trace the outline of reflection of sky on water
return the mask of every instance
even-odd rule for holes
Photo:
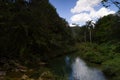
[[[70,59],[67,55],[65,59],[66,65],[70,65]]]
[[[86,63],[82,60],[80,58],[76,58],[75,60],[76,61],[72,63],[72,66],[69,61],[70,61],[70,58],[67,56],[65,60],[66,61],[67,69],[69,68],[67,67],[71,68],[69,78],[69,80],[105,80],[105,78],[103,74],[100,70],[93,68],[91,68],[87,67]]]

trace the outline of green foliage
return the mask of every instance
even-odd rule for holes
[[[85,43],[81,43],[83,44],[77,44],[78,52],[79,50],[78,54],[79,56],[87,61],[91,62],[92,63],[100,64],[104,61],[105,57],[104,55],[103,57],[103,53],[101,53],[97,50],[99,49],[97,44]]]
[[[78,52],[74,55],[79,56],[91,65],[93,65],[101,69],[104,73],[106,77],[110,80],[119,80],[120,77],[119,76],[120,72],[119,74],[120,70],[120,53],[115,51],[117,50],[115,49],[119,49],[117,48],[119,45],[119,43],[113,43],[107,42],[109,43],[98,44],[100,45],[93,43],[85,43],[77,44],[76,47],[78,50]]]
[[[72,29],[73,37],[76,42],[90,42],[90,34],[89,36],[90,32],[88,31],[90,31],[86,25],[85,25],[81,27],[77,26],[70,29]],[[92,30],[92,29],[91,28],[91,30]]]
[[[76,47],[78,51],[77,52],[75,55],[80,57],[93,66],[93,65],[99,68],[105,73],[106,77],[110,80],[118,80],[120,79],[119,74],[120,76],[120,63],[119,65],[120,57],[120,49],[119,51],[120,45],[120,35],[119,37],[120,31],[120,22],[119,10],[116,14],[112,15],[105,16],[99,19],[98,20],[95,25],[95,27],[91,30],[92,38],[92,43],[87,43],[91,40],[89,40],[90,29],[85,27],[88,25],[80,27],[77,28],[77,27],[74,28],[74,32],[75,32],[77,36],[76,37],[76,43],[75,47]],[[84,35],[85,31],[86,32],[86,36],[85,37],[85,33]]]
[[[68,74],[71,70],[72,69],[66,67],[64,60],[66,55],[73,53],[76,53],[71,57],[79,56],[91,64],[94,64],[100,67],[104,72],[107,77],[109,77],[109,80],[118,80],[120,79],[119,75],[120,69],[120,49],[119,51],[120,45],[120,34],[119,36],[120,30],[120,22],[119,12],[118,12],[114,15],[109,15],[99,19],[96,24],[94,28],[91,24],[91,21],[87,22],[87,24],[81,27],[77,27],[71,28],[69,27],[67,22],[57,14],[56,9],[50,4],[48,0],[33,0],[29,3],[28,3],[23,0],[17,0],[13,2],[6,0],[1,0],[0,3],[0,65],[2,65],[1,69],[2,68],[4,70],[9,71],[8,77],[6,79],[11,80],[11,74],[13,78],[14,75],[16,75],[9,72],[19,67],[15,64],[18,63],[20,67],[22,65],[32,69],[34,68],[33,72],[27,72],[25,73],[29,76],[28,77],[37,79],[38,77],[47,79],[45,78],[49,77],[53,80],[68,80]],[[43,73],[47,73],[44,76],[40,77]],[[76,40],[76,44],[74,47],[73,45]],[[76,51],[77,48],[77,53],[72,50],[76,49],[74,50]],[[22,74],[21,72],[19,76],[23,75]],[[109,0],[104,0],[105,2]],[[93,42],[97,42],[95,43],[91,43]],[[72,45],[73,47],[70,46]],[[42,68],[40,67],[43,66]]]
[[[56,11],[56,9],[50,4],[48,0],[39,0],[35,1],[33,0],[32,2],[28,3],[23,0],[18,0],[14,2],[10,2],[6,0],[7,1],[1,1],[0,4],[0,9],[1,7],[0,14],[0,59],[4,58],[12,60],[17,60],[21,63],[25,65],[36,64],[41,61],[46,61],[46,63],[49,59],[59,55],[64,55],[65,52],[67,52],[67,48],[71,45],[73,41],[72,40],[71,31],[69,27],[67,22],[62,18],[60,18]],[[3,62],[3,64],[5,63],[7,62]]]
[[[13,74],[15,69],[17,69],[16,63],[20,65],[18,66],[25,66],[29,68],[36,69],[37,67],[37,70],[32,72],[26,73],[28,76],[29,77],[38,79],[37,78],[43,73],[47,71],[50,72],[49,75],[45,75],[44,77],[51,77],[52,79],[62,79],[66,77],[64,76],[60,77],[57,73],[57,76],[53,70],[53,72],[49,69],[54,69],[52,68],[47,68],[48,70],[45,70],[48,65],[50,66],[50,61],[55,58],[57,58],[63,56],[71,50],[69,49],[74,42],[72,36],[70,27],[69,27],[67,22],[57,14],[56,9],[50,4],[48,0],[33,0],[29,3],[28,3],[23,0],[17,0],[14,2],[6,0],[2,0],[1,2],[0,0],[0,66],[1,64],[0,69],[2,68],[3,70],[8,71],[6,79],[12,79],[17,76]],[[46,67],[44,68],[38,68],[42,66]],[[22,73],[20,76],[25,73]],[[13,73],[11,72],[12,70],[13,72]],[[12,76],[12,77],[10,76],[11,74]],[[9,75],[8,73],[9,71]]]
[[[103,42],[114,41],[119,41],[120,40],[119,35],[118,35],[120,31],[119,26],[120,25],[118,17],[119,19],[119,16],[118,16],[115,14],[116,15],[112,15],[104,16],[104,17],[99,19],[96,24],[94,30],[94,42],[103,43]]]
[[[84,40],[84,33],[85,29],[84,31],[85,27],[71,27],[72,32],[74,40],[78,42],[83,42]]]
[[[120,79],[119,74],[120,76],[120,55],[118,56],[117,56],[112,59],[106,61],[102,64],[104,69],[105,70],[103,70],[106,75],[110,77],[107,77],[111,79],[109,80],[119,80]]]

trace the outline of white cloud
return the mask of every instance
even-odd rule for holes
[[[93,10],[93,7],[97,5],[97,4],[101,2],[101,0],[78,0],[76,3],[75,7],[71,9],[71,12],[74,13],[79,13],[83,11],[88,11]]]
[[[102,17],[106,15],[115,13],[115,11],[113,11],[104,7],[102,7],[98,10],[96,11],[94,7],[95,7],[102,1],[100,0],[79,0],[76,2],[76,6],[75,7],[71,9],[71,12],[74,14],[71,18],[71,20],[73,23],[76,22],[84,23],[89,20],[96,20],[98,18]]]
[[[74,22],[85,22],[87,20],[91,20],[91,18],[89,14],[85,13],[79,13],[81,14],[77,14],[71,17],[71,20]]]
[[[75,25],[71,23],[71,24],[68,25],[71,27],[75,27],[77,25]]]
[[[102,7],[102,8],[95,12],[97,18],[98,17],[102,17],[109,14],[114,14],[116,12],[109,9]],[[92,14],[91,13],[91,15],[92,15]]]

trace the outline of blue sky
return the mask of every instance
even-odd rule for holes
[[[109,8],[104,8],[100,3],[101,0],[49,0],[51,4],[55,7],[59,15],[60,16],[64,18],[65,19],[67,20],[70,25],[73,23],[79,24],[80,25],[84,25],[86,21],[91,20],[92,20],[96,21],[97,19],[106,15],[115,13],[117,10],[117,8],[113,6],[112,7],[108,9]]]
[[[56,9],[59,15],[60,16],[64,18],[70,23],[70,21],[71,23],[70,18],[72,15],[71,11],[70,11],[72,7],[74,7],[77,0],[49,0],[51,3]]]

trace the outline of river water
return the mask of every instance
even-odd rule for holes
[[[95,68],[91,68],[87,66],[85,62],[81,59],[80,58],[76,58],[74,62],[72,63],[71,68],[71,72],[69,76],[69,80],[106,80],[102,72],[99,70]],[[68,64],[69,60],[69,57],[66,57],[66,63],[68,66],[69,62]]]

